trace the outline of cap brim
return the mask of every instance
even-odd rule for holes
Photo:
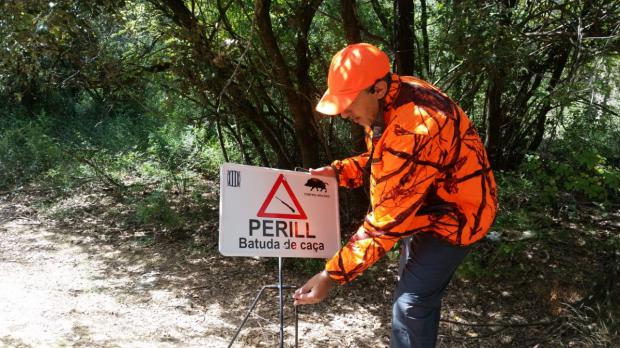
[[[343,112],[355,99],[360,92],[361,91],[356,91],[344,94],[331,94],[329,88],[318,103],[315,109],[319,112],[326,115],[337,115]]]

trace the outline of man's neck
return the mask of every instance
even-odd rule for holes
[[[384,117],[385,111],[385,103],[384,99],[379,100],[379,105],[377,113],[371,126],[372,132],[373,140],[379,139],[382,136],[385,125],[385,121]]]

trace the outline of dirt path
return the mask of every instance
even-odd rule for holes
[[[233,258],[221,256],[217,250],[217,217],[203,217],[189,224],[191,231],[183,237],[155,239],[154,229],[130,223],[128,208],[101,192],[89,192],[46,201],[21,194],[0,196],[0,347],[226,347],[257,292],[262,286],[276,282],[277,260],[271,259]],[[591,275],[604,272],[609,261],[604,254],[568,244],[571,239],[534,239],[503,244],[504,250],[489,241],[478,246],[478,263],[470,263],[468,273],[488,275],[471,278],[457,276],[449,286],[443,305],[438,347],[541,347],[579,347],[604,346],[618,339],[596,317],[596,310],[574,307],[586,294]],[[300,347],[332,347],[379,348],[389,346],[391,299],[397,265],[385,258],[350,285],[336,288],[324,303],[301,307],[299,321]],[[233,347],[276,347],[279,331],[276,291],[270,291],[259,303]],[[299,286],[310,276],[290,260],[285,260],[285,282]],[[289,290],[285,310],[287,347],[293,346],[292,303]],[[597,231],[599,235],[614,235],[620,225],[607,223]],[[575,235],[582,235],[583,226],[574,225]],[[495,258],[485,265],[484,255]],[[594,243],[576,240],[574,245]],[[548,230],[549,238],[559,231]]]
[[[18,202],[0,201],[0,346],[15,347],[226,347],[260,286],[276,282],[275,264],[250,258],[222,258],[215,248],[193,254],[188,242],[145,243],[139,231],[130,236],[114,232],[114,226],[104,226],[88,201],[79,207],[73,206],[70,220],[61,223],[37,216],[28,206]],[[301,347],[381,347],[387,345],[388,327],[384,317],[388,309],[379,305],[380,299],[370,301],[370,308],[348,303],[342,296],[334,296],[331,300],[300,313],[299,331]],[[234,347],[271,347],[277,344],[279,331],[276,292],[272,291],[264,297],[237,340]],[[289,293],[285,311],[287,347],[293,344],[292,307]],[[301,283],[307,275],[287,274],[288,281],[293,284]],[[91,197],[91,204],[100,203],[96,197]],[[336,304],[340,310],[328,310]]]
[[[221,319],[221,307],[215,304],[201,309],[192,303],[191,297],[165,285],[166,282],[182,281],[182,275],[169,272],[164,274],[149,268],[138,252],[128,255],[110,245],[101,244],[87,251],[82,245],[90,241],[59,236],[44,223],[30,219],[9,219],[0,225],[0,320],[0,343],[9,346],[104,346],[108,347],[121,346],[143,347],[172,346],[220,347],[224,345],[224,337],[214,334],[203,334],[216,328],[230,328],[233,324]]]

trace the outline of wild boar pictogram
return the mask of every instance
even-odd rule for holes
[[[311,187],[310,191],[313,191],[314,189],[318,189],[316,190],[322,192],[327,192],[327,186],[328,184],[319,179],[315,178],[310,178],[306,183],[304,186]]]

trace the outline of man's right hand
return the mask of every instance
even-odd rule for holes
[[[334,169],[330,166],[324,166],[326,167],[322,167],[314,169],[310,169],[310,173],[311,175],[322,176],[326,176],[335,177],[336,175]]]
[[[300,288],[296,290],[293,296],[295,306],[299,305],[312,304],[320,302],[327,296],[329,292],[336,284],[335,282],[331,280],[326,270],[318,273],[310,279]]]

